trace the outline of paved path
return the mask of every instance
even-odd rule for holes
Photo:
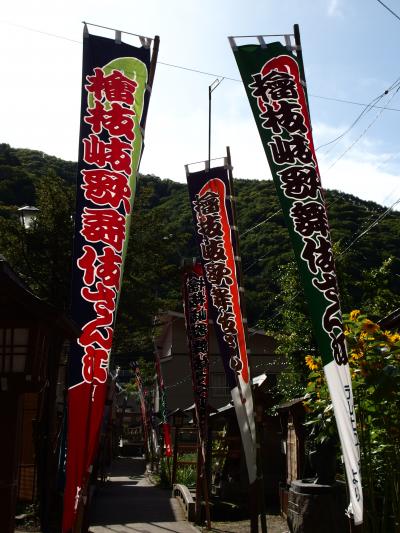
[[[145,460],[138,458],[124,458],[120,457],[114,461],[110,480],[98,488],[92,506],[90,526],[90,532],[95,533],[190,533],[198,530],[186,521],[181,506],[175,498],[171,498],[171,491],[161,489],[152,485],[145,475]]]

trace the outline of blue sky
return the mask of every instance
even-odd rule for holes
[[[76,160],[78,149],[81,62],[82,20],[152,37],[157,33],[161,39],[159,61],[238,79],[239,74],[227,39],[227,35],[250,35],[291,32],[294,22],[300,25],[314,136],[316,146],[328,142],[347,129],[364,107],[322,99],[317,96],[367,103],[390,87],[400,76],[399,54],[400,22],[375,0],[167,0],[83,0],[31,2],[27,0],[15,0],[3,8],[0,18],[0,37],[2,53],[2,72],[0,122],[0,142],[35,149],[70,160]],[[147,124],[146,145],[140,171],[184,182],[184,164],[207,159],[208,104],[208,86],[217,76],[208,76],[158,64]],[[371,109],[347,135],[331,149],[323,148],[318,151],[323,187],[337,189],[388,205],[400,198],[400,158],[399,154],[400,92],[392,91],[378,103],[395,108],[399,111]],[[213,94],[212,157],[223,156],[227,145],[231,147],[235,177],[269,179],[270,173],[242,83],[225,79]],[[387,0],[387,4],[395,11],[400,11],[398,2]]]

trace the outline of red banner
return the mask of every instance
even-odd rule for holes
[[[239,277],[236,264],[237,246],[233,217],[233,208],[231,198],[228,171],[227,167],[219,167],[187,174],[188,186],[198,246],[202,263],[210,310],[223,362],[228,385],[231,391],[243,443],[250,483],[254,482],[256,478],[255,432],[252,394],[239,288]]]
[[[205,461],[205,454],[207,438],[208,404],[209,372],[209,346],[208,339],[209,335],[208,320],[208,304],[205,283],[201,264],[197,263],[184,274],[184,305],[188,342],[190,354],[192,374],[192,382],[200,442],[204,461]]]
[[[163,430],[165,451],[165,455],[168,457],[172,457],[172,446],[171,441],[170,426],[167,421],[166,406],[166,396],[165,387],[161,370],[160,358],[157,349],[155,355],[155,364],[158,382],[160,401],[160,405],[159,410],[161,417]]]
[[[142,138],[149,98],[148,84],[151,53],[149,47],[138,48],[106,38],[89,35],[86,30],[84,34],[80,140],[78,168],[72,284],[71,315],[82,331],[77,343],[71,345],[69,357],[68,396],[68,421],[66,463],[66,482],[64,496],[63,532],[70,532],[74,526],[80,502],[84,501],[92,464],[95,459],[104,407],[109,363],[117,304],[121,286],[124,257],[127,245],[137,172],[143,146]]]

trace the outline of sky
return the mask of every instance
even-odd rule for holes
[[[323,187],[342,191],[389,206],[400,200],[400,91],[395,83],[400,77],[398,54],[400,35],[400,22],[376,0],[64,0],[15,0],[3,5],[0,17],[0,41],[2,61],[0,121],[0,141],[17,148],[30,148],[71,161],[77,160],[79,133],[83,21],[150,37],[160,35],[160,50],[146,127],[145,147],[140,172],[185,182],[184,164],[207,160],[208,144],[208,87],[216,79],[225,77],[212,95],[212,158],[222,157],[230,145],[235,178],[271,179],[269,168],[227,36],[292,33],[294,23],[299,23],[300,28],[315,147],[329,142],[348,130],[363,110],[365,115],[338,141],[317,151]],[[337,100],[367,104],[381,96],[376,105],[392,109],[370,108]],[[113,38],[112,32],[91,27],[89,32]],[[396,0],[386,0],[386,4],[400,15],[400,8]],[[202,71],[208,75],[170,66],[166,64]],[[138,41],[128,36],[127,42],[138,45]]]

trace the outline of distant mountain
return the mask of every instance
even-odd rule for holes
[[[377,270],[387,263],[391,265],[385,280],[387,290],[392,294],[400,293],[400,212],[389,212],[378,224],[372,225],[387,209],[375,203],[364,201],[356,197],[333,190],[326,192],[328,213],[336,255],[342,302],[345,309],[366,305],[372,298],[368,291]],[[240,241],[249,323],[253,325],[261,319],[268,320],[275,312],[279,304],[279,294],[281,287],[282,269],[294,259],[283,216],[280,211],[273,181],[245,180],[239,179],[234,181],[237,200],[238,225],[241,235]],[[177,269],[182,258],[198,255],[194,241],[192,220],[186,185],[150,175],[141,176],[137,193],[136,208],[141,214],[133,222],[132,235],[133,249],[138,238],[135,231],[148,231],[148,238],[172,244],[167,252],[167,261]],[[66,161],[35,151],[24,149],[15,149],[5,144],[0,144],[0,216],[9,217],[15,206],[35,203],[37,185],[44,176],[60,176],[70,188],[75,184],[76,163]],[[158,291],[173,306],[180,310],[180,288],[173,289],[169,279],[154,280],[160,287]],[[141,227],[140,221],[151,215],[159,224],[157,232]],[[359,235],[370,227],[364,237]]]
[[[42,152],[26,149],[16,149],[11,147],[7,144],[2,143],[0,146],[0,205],[10,205],[21,206],[34,204],[36,200],[35,189],[35,182],[43,176],[54,174],[62,178],[71,185],[75,183],[77,163],[64,161],[55,157],[46,155]]]

